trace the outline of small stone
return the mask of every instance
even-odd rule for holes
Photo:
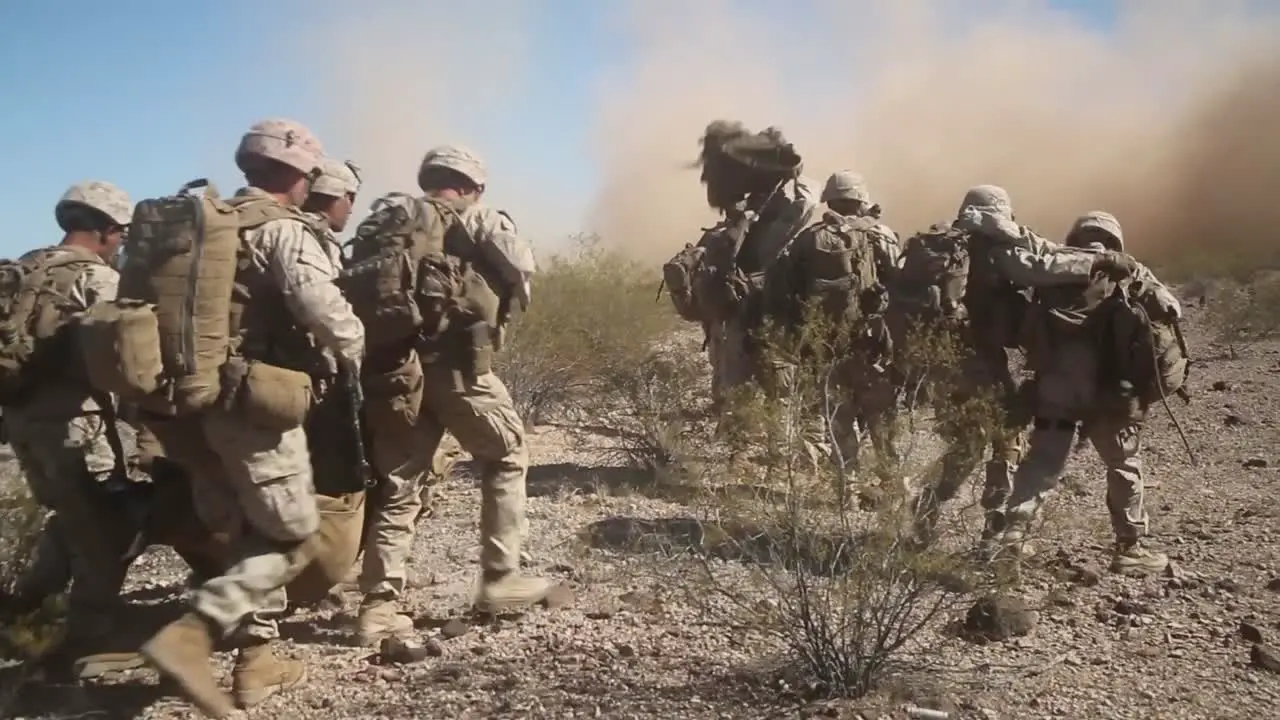
[[[1219,380],[1212,383],[1211,387],[1213,391],[1221,392],[1226,391],[1232,389],[1229,383],[1223,380]]]
[[[1246,641],[1251,643],[1255,643],[1259,644],[1264,642],[1264,637],[1261,629],[1252,623],[1245,621],[1241,621],[1238,630],[1240,637]]]
[[[470,629],[468,625],[460,619],[454,618],[447,621],[440,629],[440,636],[447,640],[456,638],[465,635]]]
[[[1268,591],[1280,593],[1280,576],[1269,581],[1265,587]]]
[[[1280,673],[1280,653],[1276,649],[1266,645],[1256,644],[1251,647],[1250,659],[1252,666],[1274,673]]]
[[[963,624],[966,635],[971,639],[979,642],[986,641],[1002,641],[1015,637],[1027,635],[1035,626],[1038,619],[1035,613],[1029,609],[1025,601],[1015,597],[1004,595],[989,595],[981,598],[969,609]]]
[[[1258,457],[1254,457],[1247,459],[1242,463],[1244,468],[1251,469],[1264,469],[1269,467],[1269,462],[1267,459]]]

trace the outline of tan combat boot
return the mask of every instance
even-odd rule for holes
[[[210,661],[214,643],[213,630],[209,621],[197,613],[191,612],[164,627],[143,645],[140,652],[162,674],[173,679],[197,708],[207,716],[213,718],[224,718],[236,711],[232,699],[220,689]]]
[[[1138,541],[1121,541],[1116,544],[1110,569],[1114,573],[1133,576],[1137,576],[1160,573],[1166,569],[1169,563],[1167,555],[1153,551],[1145,547]]]
[[[401,613],[399,605],[394,596],[387,594],[372,594],[365,597],[360,607],[357,620],[357,640],[360,645],[368,647],[377,647],[384,638],[397,637],[404,639],[413,632],[413,623],[411,618]]]
[[[306,680],[306,667],[302,660],[278,658],[273,652],[271,643],[265,642],[241,648],[238,653],[232,672],[232,692],[237,706],[246,709],[258,704],[275,693],[295,687]]]
[[[498,573],[485,571],[474,606],[478,612],[496,614],[519,611],[540,604],[550,609],[557,609],[573,602],[573,593],[569,587],[542,577],[523,575],[515,571]]]

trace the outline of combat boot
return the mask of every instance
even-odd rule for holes
[[[480,588],[474,603],[475,610],[482,613],[497,614],[520,611],[541,604],[550,609],[557,609],[573,602],[573,593],[569,587],[542,577],[523,575],[517,572],[494,572],[486,571],[482,577]]]
[[[1153,551],[1143,546],[1139,540],[1117,542],[1110,568],[1111,572],[1124,575],[1137,576],[1159,573],[1163,571],[1168,567],[1169,561],[1167,555]]]
[[[240,648],[232,672],[232,691],[237,707],[246,709],[258,704],[275,693],[293,688],[306,680],[306,666],[302,660],[280,658],[275,655],[269,641]]]
[[[399,637],[403,639],[413,632],[413,623],[410,617],[401,613],[399,605],[394,596],[389,594],[370,594],[365,597],[359,609],[357,621],[357,640],[360,645],[368,647],[377,647],[383,639],[390,637]]]
[[[189,612],[181,618],[164,627],[142,646],[141,653],[157,670],[177,683],[191,702],[209,718],[224,718],[236,711],[231,697],[220,689],[214,674],[211,659],[214,643],[214,629],[210,622],[196,612]]]

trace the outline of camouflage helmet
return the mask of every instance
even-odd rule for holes
[[[867,204],[871,204],[871,199],[864,178],[860,175],[849,170],[842,170],[834,173],[828,178],[820,198],[823,203],[841,199],[858,201]]]
[[[1010,196],[1004,188],[993,185],[979,185],[969,189],[965,195],[957,215],[961,213],[967,208],[978,208],[990,210],[1008,219],[1012,219],[1013,214]]]
[[[1091,211],[1077,218],[1067,236],[1064,244],[1080,248],[1080,236],[1083,231],[1091,228],[1099,230],[1111,238],[1112,242],[1103,242],[1107,249],[1119,251],[1124,251],[1123,231],[1117,218],[1110,213],[1103,211]]]
[[[312,184],[310,192],[338,198],[350,194],[358,193],[361,183],[359,166],[350,161],[343,162],[325,157],[320,166],[320,174]]]
[[[438,146],[427,151],[422,161],[418,177],[418,183],[421,189],[427,190],[428,171],[433,168],[443,168],[459,173],[478,186],[485,186],[487,182],[487,175],[483,161],[477,155],[467,148],[458,146]]]
[[[281,118],[272,118],[255,123],[243,136],[235,154],[237,166],[243,171],[247,171],[246,164],[251,163],[251,157],[266,158],[286,165],[304,173],[311,173],[323,162],[324,154],[322,145],[314,133],[304,125],[295,121]]]
[[[86,181],[71,186],[62,196],[55,207],[55,214],[60,226],[65,227],[64,219],[68,213],[73,213],[77,207],[86,207],[97,211],[107,216],[115,224],[125,226],[130,224],[133,211],[133,203],[126,192],[112,183],[101,181]]]

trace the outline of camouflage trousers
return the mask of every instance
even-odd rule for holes
[[[42,418],[14,409],[6,409],[5,417],[11,445],[36,502],[54,511],[62,546],[43,536],[35,552],[56,566],[58,556],[66,557],[74,580],[69,597],[68,637],[76,640],[99,637],[110,632],[112,619],[126,571],[119,559],[127,550],[134,534],[100,489],[102,482],[122,469],[108,441],[103,417],[96,413],[65,419]]]
[[[748,331],[744,318],[735,317],[727,321],[711,323],[707,329],[707,347],[712,376],[712,396],[714,401],[718,403],[725,401],[730,393],[735,389],[750,382],[754,376],[754,361],[748,349]]]
[[[1095,345],[1087,338],[1057,337],[1051,352],[1044,353],[1035,382],[1035,425],[1027,454],[1014,477],[1006,515],[1009,523],[1027,524],[1033,520],[1044,503],[1045,497],[1060,481],[1074,444],[1081,420],[1085,421],[1083,431],[1106,467],[1106,502],[1116,540],[1131,543],[1146,534],[1149,523],[1144,501],[1144,480],[1140,453],[1145,411],[1122,399],[1107,397],[1097,382],[1099,362]]]
[[[194,609],[222,629],[225,636],[241,636],[245,639],[268,640],[278,636],[276,620],[289,606],[285,586],[305,568],[307,543],[318,531],[320,519],[305,429],[298,427],[282,432],[268,431],[222,411],[212,410],[199,416],[148,423],[170,458],[188,470],[197,513],[207,529],[230,537],[227,571],[198,587],[191,596]]]
[[[462,450],[471,455],[480,466],[481,502],[481,566],[486,572],[498,574],[518,570],[521,545],[526,532],[525,506],[528,453],[524,428],[505,385],[492,372],[466,381],[460,389],[454,372],[440,364],[428,363],[421,366],[421,408],[368,415],[373,437],[373,462],[385,481],[375,493],[373,522],[358,583],[363,593],[397,595],[403,592],[415,527],[423,503],[422,492],[446,432],[453,436]]]
[[[936,430],[945,444],[942,456],[927,469],[917,497],[915,510],[920,528],[930,533],[937,524],[942,505],[954,499],[978,468],[989,448],[991,458],[986,461],[980,504],[986,512],[984,536],[991,537],[1003,528],[1004,517],[1002,511],[1012,490],[1014,468],[1018,465],[1024,448],[1022,438],[1027,419],[1021,395],[1009,368],[1007,359],[971,357],[962,364],[958,380],[950,387],[935,388],[934,407]],[[984,407],[988,398],[1002,417],[990,418]]]

